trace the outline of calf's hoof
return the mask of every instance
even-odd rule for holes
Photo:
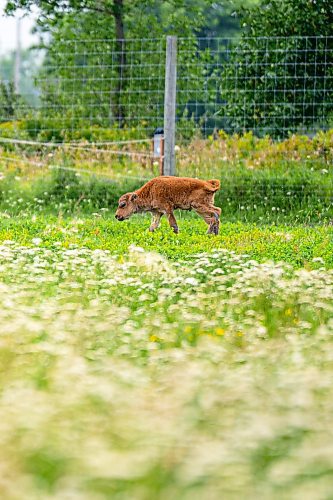
[[[176,235],[177,234],[179,233],[179,229],[178,226],[172,226],[173,231]]]
[[[219,233],[219,223],[213,223],[215,224],[211,224],[208,229],[207,234],[211,234],[218,235]]]
[[[149,226],[149,231],[152,232],[154,232],[156,228],[155,228],[151,226],[150,228]]]

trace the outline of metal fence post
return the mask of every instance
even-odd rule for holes
[[[175,129],[176,107],[177,60],[177,36],[167,36],[166,45],[166,60],[165,83],[164,112],[164,156],[163,175],[175,175]]]

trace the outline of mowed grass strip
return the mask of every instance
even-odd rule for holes
[[[164,219],[157,232],[150,233],[148,229],[150,221],[150,216],[134,216],[130,221],[120,222],[113,220],[113,214],[102,215],[98,213],[91,217],[77,218],[65,218],[48,215],[41,215],[23,218],[3,219],[0,231],[0,242],[11,240],[23,245],[30,245],[34,239],[39,238],[42,246],[49,247],[55,246],[68,247],[74,245],[91,249],[103,249],[119,255],[126,254],[130,245],[140,246],[146,250],[157,252],[172,260],[190,259],[192,255],[202,252],[210,252],[216,249],[224,248],[239,254],[244,254],[260,262],[269,260],[286,262],[297,268],[303,267],[310,269],[321,267],[333,268],[333,226],[307,226],[303,225],[291,227],[279,226],[259,226],[247,223],[222,223],[219,236],[206,235],[206,226],[203,221],[190,215],[178,214],[180,234],[174,235]]]

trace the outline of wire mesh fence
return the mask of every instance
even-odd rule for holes
[[[109,138],[120,139],[147,138],[163,116],[165,49],[165,39],[144,40],[109,40],[55,41],[47,50],[41,66],[36,76],[34,94],[38,94],[38,102],[29,95],[16,95],[13,88],[9,85],[3,89],[0,116],[0,122],[10,121],[20,136],[25,134],[31,138],[46,141],[59,141],[90,140],[98,138],[106,142]],[[17,124],[18,120],[24,120],[24,130]],[[108,134],[106,130],[111,128],[113,132]]]
[[[332,126],[333,102],[333,37],[244,37],[240,39],[198,38],[178,40],[177,115],[177,137],[190,138],[196,131],[206,136],[222,129],[228,133],[251,131],[257,135],[270,135],[279,139],[291,132],[312,133]],[[97,128],[118,128],[124,135],[130,131],[138,138],[147,138],[156,127],[163,125],[165,61],[165,39],[129,40],[85,40],[55,41],[51,44],[35,77],[35,88],[30,94],[16,93],[13,86],[1,82],[0,122],[11,122],[16,133],[43,140],[92,139]]]
[[[60,121],[59,125],[69,130],[70,134],[79,137],[84,127],[97,127],[136,128],[139,135],[144,130],[144,136],[150,133],[163,114],[165,40],[93,40],[78,42],[60,42],[48,52],[43,66],[39,83],[41,90],[41,109]]]
[[[195,123],[200,123],[205,136],[219,129],[230,133],[251,131],[258,136],[269,135],[276,138],[286,137],[290,133],[300,133],[312,135],[319,130],[327,129],[332,126],[333,114],[333,37],[244,37],[240,40],[211,38],[198,40],[198,50],[194,58],[180,42],[180,52],[189,56],[181,58],[188,62],[180,67],[179,82],[187,82],[179,90],[183,97],[179,100],[185,108],[187,117],[193,117]],[[195,73],[197,66],[202,67],[203,75],[199,87]]]

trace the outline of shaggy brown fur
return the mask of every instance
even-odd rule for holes
[[[116,219],[122,221],[129,218],[133,213],[144,212],[151,212],[153,216],[150,231],[154,231],[159,225],[161,217],[165,214],[171,227],[175,233],[179,232],[177,223],[173,211],[176,209],[189,210],[195,210],[199,215],[203,217],[208,226],[208,233],[217,235],[219,230],[219,218],[222,210],[218,207],[214,206],[214,195],[220,186],[220,180],[210,180],[206,181],[192,178],[185,178],[169,176],[161,176],[151,180],[135,192],[124,194],[119,200],[119,205],[115,215]]]

